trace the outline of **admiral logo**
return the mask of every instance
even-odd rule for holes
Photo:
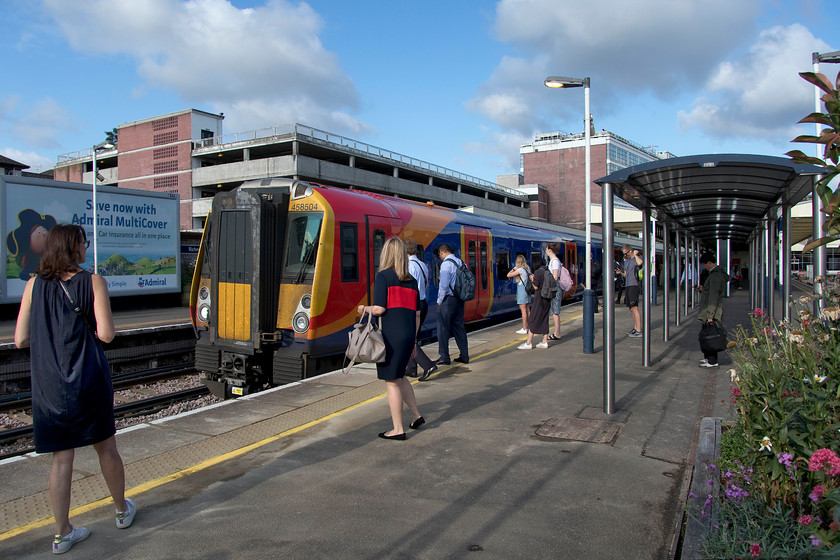
[[[163,279],[151,279],[140,277],[138,279],[138,287],[141,288],[155,286],[166,286],[167,282],[165,278]]]

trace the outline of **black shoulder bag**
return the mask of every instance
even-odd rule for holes
[[[94,335],[95,339],[99,340],[98,339],[95,328],[91,325],[89,320],[74,301],[70,295],[64,282],[59,279],[59,282],[65,294],[73,309],[79,316],[87,327]]]

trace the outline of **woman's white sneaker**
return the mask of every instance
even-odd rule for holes
[[[516,334],[527,334],[528,330],[523,328],[522,328],[518,330],[517,329]]]
[[[115,515],[116,525],[118,529],[125,529],[131,526],[137,510],[135,503],[131,499],[127,498],[125,500],[127,508],[126,511],[121,512],[117,511]]]
[[[63,537],[58,534],[55,536],[52,546],[52,552],[55,554],[61,554],[67,552],[75,544],[87,538],[90,534],[90,531],[86,528],[81,527],[77,528],[73,528],[69,534]]]
[[[530,344],[525,343],[518,345],[517,349],[524,350],[530,350],[534,347]]]
[[[549,344],[545,342],[541,342],[537,344],[536,343],[536,348],[540,348],[543,349],[548,348]]]

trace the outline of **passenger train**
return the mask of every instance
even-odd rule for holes
[[[190,303],[191,319],[197,331],[196,366],[213,394],[225,398],[240,396],[340,368],[351,327],[357,320],[356,306],[372,304],[373,283],[384,241],[389,237],[413,238],[421,247],[431,274],[427,296],[430,309],[420,336],[433,337],[437,315],[436,296],[441,261],[435,254],[435,247],[446,241],[476,275],[476,299],[465,303],[465,319],[468,324],[518,315],[515,283],[506,276],[520,252],[530,262],[532,255],[542,252],[548,242],[563,243],[567,268],[579,279],[585,239],[578,234],[560,234],[547,228],[533,227],[474,214],[373,193],[276,178],[248,182],[233,191],[216,194],[205,225],[192,284]],[[593,244],[593,259],[600,260],[600,247]],[[575,298],[576,286],[565,295]]]

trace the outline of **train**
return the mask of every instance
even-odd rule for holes
[[[246,182],[234,190],[217,194],[205,223],[190,293],[190,317],[197,334],[195,362],[203,383],[219,398],[232,398],[315,376],[341,367],[351,327],[358,319],[356,306],[372,304],[373,284],[383,244],[388,237],[413,238],[419,245],[432,276],[426,295],[430,310],[419,335],[425,338],[434,337],[437,314],[436,298],[441,260],[434,254],[437,245],[446,242],[476,275],[476,296],[465,304],[465,322],[471,324],[501,320],[518,314],[515,283],[506,277],[519,253],[529,261],[551,241],[563,244],[564,261],[578,282],[565,296],[577,298],[586,241],[581,233],[560,233],[549,226],[529,225],[365,191],[321,185],[292,179],[273,178]],[[593,243],[593,260],[600,260],[601,247]]]

